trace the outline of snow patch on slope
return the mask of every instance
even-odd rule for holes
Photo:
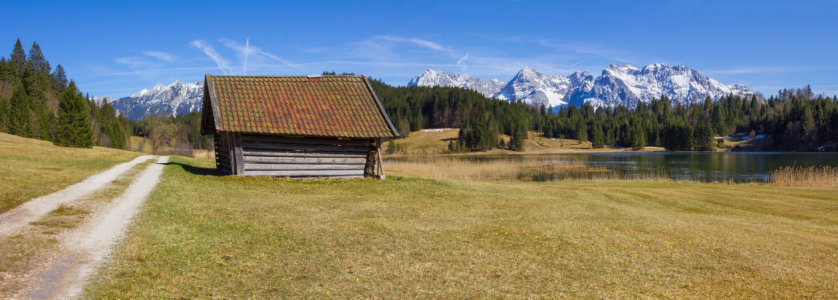
[[[124,113],[127,118],[136,120],[145,118],[150,115],[159,115],[174,116],[192,112],[201,111],[203,102],[203,82],[199,81],[194,83],[184,83],[178,80],[168,86],[159,83],[151,89],[144,89],[139,92],[127,97],[116,99],[111,102],[117,114]]]

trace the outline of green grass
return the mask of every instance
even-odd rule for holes
[[[292,181],[268,178],[245,178],[213,175],[212,161],[172,157],[162,179],[112,258],[88,288],[87,298],[172,298],[554,298],[830,298],[838,293],[838,210],[837,189],[688,183],[602,182],[490,182],[424,179],[405,176],[404,180],[370,181]]]
[[[0,186],[0,213],[29,199],[43,195],[48,194],[80,181],[86,177],[109,168],[117,164],[131,160],[140,154],[120,150],[98,147],[87,149],[57,147],[48,142],[32,139],[28,139],[0,133]]]

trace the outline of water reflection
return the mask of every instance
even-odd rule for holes
[[[612,153],[578,154],[522,155],[444,156],[448,158],[479,161],[504,160],[522,162],[556,163],[581,161],[587,164],[607,167],[615,177],[637,178],[650,174],[662,174],[676,180],[692,180],[708,182],[733,180],[737,182],[766,181],[772,171],[785,167],[818,167],[827,166],[838,167],[838,153],[828,153],[814,152],[810,153],[723,152],[719,153]],[[394,163],[410,161],[430,161],[437,158],[434,156],[387,157],[386,161]]]

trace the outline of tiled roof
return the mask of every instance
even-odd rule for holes
[[[206,75],[206,86],[210,91],[204,95],[209,95],[215,119],[215,131],[307,136],[363,138],[395,137],[395,131],[363,76],[331,76],[325,75],[321,77],[295,76],[220,76]]]

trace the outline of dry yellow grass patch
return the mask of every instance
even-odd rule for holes
[[[622,152],[637,152],[630,149],[617,149],[613,148],[591,149],[591,142],[580,143],[576,140],[567,139],[563,140],[552,140],[547,138],[539,137],[540,133],[534,132],[529,132],[528,137],[524,142],[524,152],[519,152],[496,148],[489,151],[483,152],[459,154],[457,155],[472,155],[476,154],[480,155],[491,154],[525,154],[558,153],[599,153]],[[420,131],[410,133],[407,138],[398,139],[394,142],[401,145],[404,150],[403,154],[412,155],[431,155],[440,153],[447,148],[450,141],[456,142],[458,133],[458,129],[444,129],[440,131],[435,131],[431,130],[426,132]],[[655,152],[664,151],[664,148],[656,148],[650,147],[639,152]],[[507,143],[511,137],[503,135],[502,137]]]
[[[826,166],[821,168],[811,167],[807,168],[799,167],[786,167],[772,172],[770,182],[775,185],[784,186],[815,187],[838,187],[838,168],[834,167]]]
[[[666,171],[662,170],[631,174],[618,174],[603,166],[590,165],[580,161],[558,162],[522,162],[518,160],[518,156],[498,156],[488,157],[466,156],[411,156],[385,162],[385,171],[395,175],[404,175],[440,179],[452,179],[477,181],[514,180],[548,182],[546,181],[574,180],[601,181],[605,180],[671,182],[673,180]]]
[[[214,151],[208,150],[199,149],[195,149],[194,148],[193,153],[194,158],[201,159],[215,159],[215,155]]]
[[[120,150],[98,147],[86,149],[58,147],[49,142],[26,138],[0,133],[0,213],[29,199],[56,191],[81,180],[88,176],[111,167],[117,164],[131,160],[140,154]]]
[[[542,173],[547,174],[553,174],[557,176],[565,175],[591,173],[602,174],[608,172],[607,168],[588,166],[582,162],[552,163],[520,162],[511,158],[507,159],[475,160],[465,158],[444,156],[442,157],[425,157],[421,160],[395,161],[385,162],[385,171],[415,176],[442,179],[477,180],[509,180],[520,179],[524,176]]]

